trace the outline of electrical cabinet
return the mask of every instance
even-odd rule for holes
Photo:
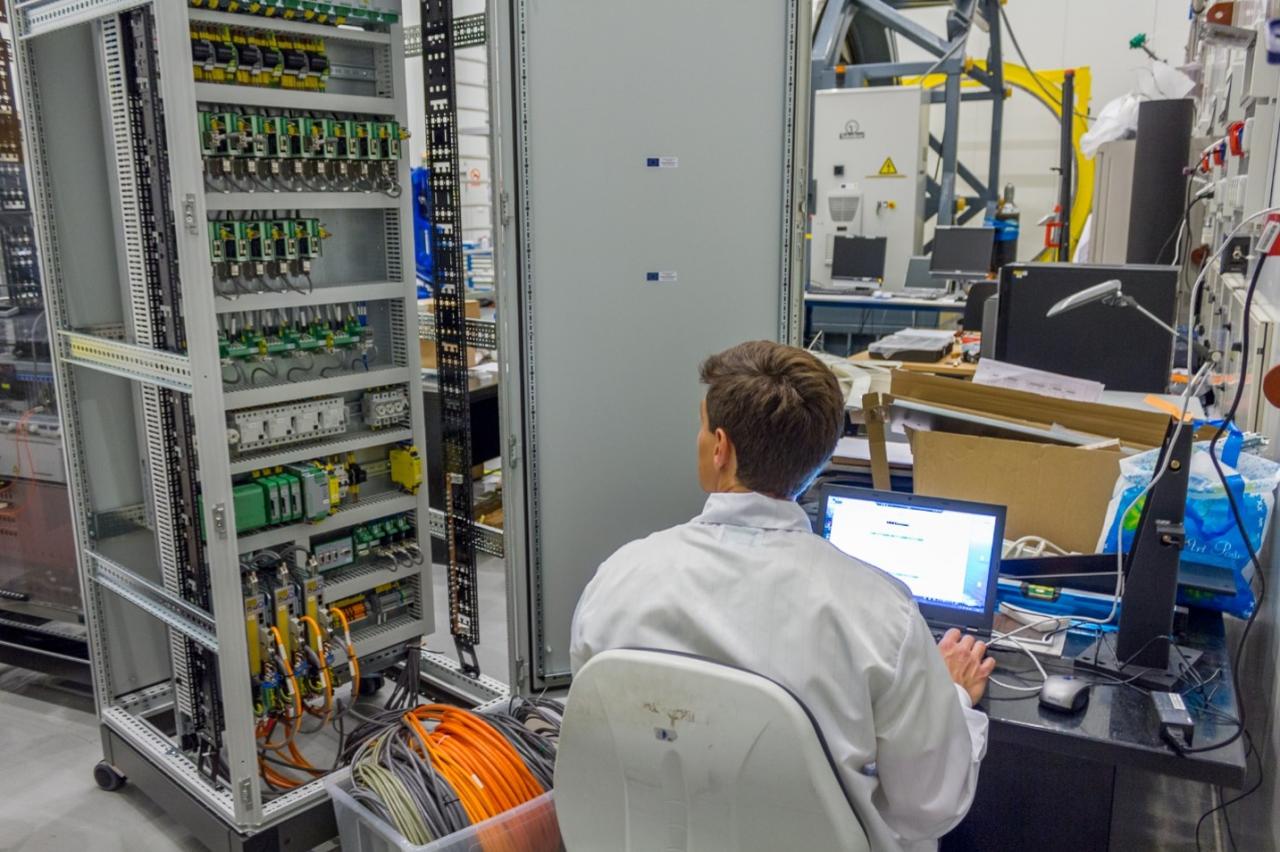
[[[852,237],[882,237],[887,239],[883,288],[900,290],[904,285],[909,257],[921,253],[924,214],[926,158],[928,146],[928,93],[918,86],[893,87],[889,86],[823,90],[815,93],[813,103],[813,158],[814,210],[810,248],[810,280],[821,288],[832,286],[832,264],[837,240]]]
[[[427,551],[431,522],[419,455],[425,442],[412,237],[403,11],[399,0],[362,0],[358,3],[34,0],[15,10],[20,78],[36,141],[28,146],[36,198],[36,231],[64,429],[78,554],[107,762],[138,769],[137,780],[155,798],[198,802],[206,845],[238,848],[269,827],[277,844],[308,848],[332,835],[327,799],[311,771],[286,782],[258,756],[278,729],[297,730],[296,742],[319,765],[332,765],[337,741],[328,715],[335,694],[413,655],[434,627]],[[301,730],[304,708],[319,714],[319,731]],[[495,698],[504,686],[489,679],[475,688]],[[442,658],[430,664],[445,677],[459,666]],[[437,19],[450,6],[431,0]]]

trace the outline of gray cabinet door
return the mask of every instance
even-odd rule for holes
[[[498,254],[507,431],[507,559],[517,595],[513,608],[526,686],[539,688],[568,676],[570,623],[578,597],[600,563],[622,544],[695,516],[704,500],[696,479],[695,448],[699,401],[698,364],[710,354],[746,339],[795,340],[799,337],[808,89],[809,0],[554,0],[506,0],[494,14],[494,122],[499,200]]]

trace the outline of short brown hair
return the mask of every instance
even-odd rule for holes
[[[804,350],[768,341],[745,342],[708,358],[700,367],[701,381],[707,385],[706,402],[710,430],[723,428],[736,450],[738,480],[753,491],[790,500],[804,490],[831,456],[844,428],[844,399],[835,375],[818,359]]]

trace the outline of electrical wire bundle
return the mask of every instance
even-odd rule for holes
[[[395,827],[410,843],[425,844],[478,824],[536,798],[552,787],[556,746],[563,709],[557,701],[514,698],[503,709],[479,714],[439,704],[424,704],[407,711],[387,710],[366,718],[365,724],[351,734],[346,750],[351,759],[352,796]],[[522,825],[519,839],[503,828],[481,830],[480,847],[489,852],[557,849],[560,838],[551,812]]]

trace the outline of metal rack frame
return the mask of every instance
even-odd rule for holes
[[[414,271],[404,248],[413,244],[408,191],[398,198],[362,193],[211,193],[205,187],[195,105],[209,101],[391,116],[408,128],[404,27],[365,32],[192,8],[174,0],[30,0],[16,9],[17,52],[25,103],[32,120],[28,145],[48,310],[55,337],[56,386],[67,425],[66,447],[98,709],[107,759],[211,843],[236,848],[319,842],[334,834],[326,797],[317,781],[267,801],[259,775],[238,555],[282,543],[306,544],[311,536],[398,512],[416,511],[418,545],[425,554],[438,519],[429,511],[426,484],[413,495],[396,492],[369,496],[316,524],[301,523],[237,536],[231,517],[233,474],[243,473],[245,462],[231,459],[226,440],[227,410],[396,383],[406,386],[412,421],[406,429],[348,434],[337,442],[264,454],[255,464],[408,440],[425,447]],[[107,150],[127,339],[113,339],[75,327],[74,293],[68,292],[62,249],[69,237],[58,232],[52,158],[45,144],[44,117],[65,105],[43,101],[37,44],[75,28],[88,30],[97,77]],[[215,297],[205,224],[211,211],[278,208],[382,211],[387,279],[317,289],[313,298],[262,294],[228,307]],[[390,325],[390,366],[330,379],[224,392],[214,319],[219,313],[351,301],[383,302]],[[156,236],[142,230],[136,160],[129,136],[119,13],[148,8],[155,31],[156,91],[163,103],[175,238],[171,258],[180,283],[187,353],[159,350],[146,301],[146,244]],[[197,84],[192,77],[187,22],[194,20],[297,33],[374,48],[378,97]],[[99,374],[125,379],[134,394],[144,504],[96,508],[89,493],[93,420],[80,405],[85,377]],[[210,597],[206,608],[180,595],[175,557],[194,529],[194,518],[174,517],[169,491],[165,394],[190,407],[199,473]],[[166,710],[189,709],[196,690],[184,685],[192,646],[215,654],[229,783],[214,781],[178,747],[162,721]],[[382,652],[433,632],[430,565],[416,573],[419,596],[410,614],[355,636],[357,650],[374,654],[371,671],[396,662]],[[116,669],[122,623],[168,631],[174,672],[152,679],[133,685]],[[506,694],[507,686],[493,679],[461,677],[449,661],[428,653],[426,661],[447,689],[485,701]],[[119,538],[99,538],[103,529],[120,530],[120,519],[144,520],[150,528]],[[340,590],[380,578],[351,572],[338,580]],[[400,186],[410,186],[408,155],[398,164]],[[158,554],[158,565],[150,565],[149,548]]]

